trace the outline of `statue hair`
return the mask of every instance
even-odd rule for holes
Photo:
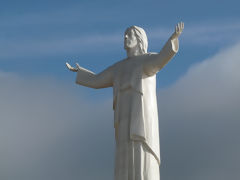
[[[146,33],[143,28],[136,26],[132,26],[128,28],[127,27],[126,33],[129,30],[133,29],[133,30],[138,41],[139,49],[140,47],[140,52],[143,54],[147,53],[148,45],[148,41]]]

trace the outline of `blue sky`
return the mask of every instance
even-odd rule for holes
[[[176,24],[182,20],[185,24],[185,28],[180,40],[180,50],[170,63],[158,74],[157,85],[161,143],[161,155],[163,159],[161,170],[161,176],[163,180],[174,179],[238,179],[240,175],[239,159],[240,145],[239,140],[240,116],[238,108],[240,104],[239,94],[240,86],[239,60],[240,44],[240,15],[239,10],[240,2],[232,0],[220,2],[216,0],[188,1],[134,1],[104,1],[0,1],[0,146],[0,180],[77,179],[112,179],[113,171],[114,141],[113,134],[112,89],[95,90],[75,85],[75,74],[67,70],[65,66],[66,61],[73,65],[76,61],[82,66],[97,73],[114,63],[125,58],[126,54],[123,48],[123,35],[126,28],[132,25],[143,27],[148,35],[150,52],[158,52],[173,32]]]
[[[71,76],[63,67],[64,62],[68,60],[72,63],[78,62],[83,66],[91,69],[97,73],[113,63],[126,57],[123,47],[123,33],[126,28],[131,25],[137,25],[143,27],[147,32],[149,39],[149,51],[159,51],[173,31],[176,23],[184,20],[186,29],[181,38],[181,50],[173,62],[169,63],[169,67],[163,70],[160,77],[165,77],[159,82],[159,86],[165,86],[170,84],[177,80],[192,64],[198,62],[234,42],[238,39],[237,34],[240,28],[238,13],[238,4],[233,1],[217,2],[219,1],[118,1],[84,1],[80,2],[74,1],[32,1],[6,1],[1,3],[1,30],[0,37],[2,41],[1,50],[4,52],[0,58],[0,64],[3,70],[10,72],[17,72],[34,75],[47,75],[59,77],[66,79]]]

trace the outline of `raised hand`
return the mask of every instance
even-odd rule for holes
[[[66,65],[69,70],[75,72],[77,72],[79,68],[79,65],[76,63],[77,68],[72,67],[69,63],[66,62]]]
[[[184,28],[184,24],[185,23],[181,22],[177,24],[175,28],[175,31],[171,37],[173,39],[178,38],[182,32]]]

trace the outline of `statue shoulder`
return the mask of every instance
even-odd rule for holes
[[[159,54],[155,52],[147,52],[149,53],[145,53],[144,56],[143,54],[141,59],[143,64],[144,63],[146,62],[144,61],[148,61],[153,58],[157,56]]]
[[[125,63],[125,61],[128,59],[126,58],[124,59],[123,59],[119,61],[118,61],[111,66],[115,68],[116,68],[120,66]]]
[[[148,52],[147,55],[150,56],[157,55],[159,53],[155,52]]]

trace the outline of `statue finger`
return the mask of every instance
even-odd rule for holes
[[[178,33],[182,32],[181,31],[181,23],[178,23]]]
[[[179,31],[178,25],[177,24],[175,30],[177,34]]]
[[[81,69],[80,65],[77,63],[76,62],[77,69]]]
[[[70,64],[66,62],[66,65],[68,69],[71,69],[72,68]]]
[[[184,24],[185,23],[181,22],[181,27],[182,31],[184,28]]]
[[[75,72],[79,71],[77,69],[72,67],[72,66],[67,63],[66,64],[67,68],[71,71]]]

